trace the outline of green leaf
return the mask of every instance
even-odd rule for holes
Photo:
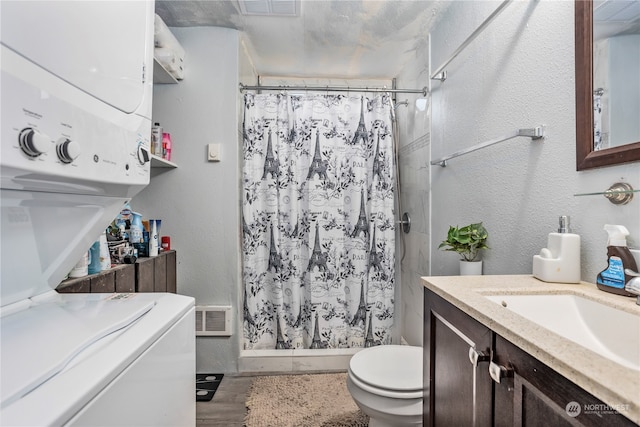
[[[489,249],[485,242],[488,237],[488,233],[481,222],[461,227],[450,226],[447,235],[447,239],[441,242],[438,248],[447,251],[454,251],[461,255],[462,259],[469,261],[475,260],[480,250],[485,249]]]

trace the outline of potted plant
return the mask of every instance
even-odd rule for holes
[[[439,249],[456,252],[461,256],[460,265],[460,275],[476,274],[477,275],[482,274],[482,261],[476,259],[482,249],[489,249],[485,242],[488,237],[488,233],[481,222],[461,227],[457,227],[450,226],[448,231],[447,238],[439,245]]]

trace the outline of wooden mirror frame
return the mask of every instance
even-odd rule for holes
[[[593,146],[594,137],[593,131],[593,0],[575,0],[575,64],[576,118],[576,163],[578,171],[612,165],[640,161],[640,141],[616,147],[594,151]]]

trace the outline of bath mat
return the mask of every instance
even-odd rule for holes
[[[248,410],[245,420],[245,427],[334,427],[342,426],[363,427],[368,425],[369,417],[362,413],[352,398],[346,386],[347,373],[342,373],[336,374],[309,374],[264,376],[255,378],[251,385],[247,396],[246,405]]]
[[[225,374],[196,374],[196,401],[210,401],[213,397],[224,375]]]

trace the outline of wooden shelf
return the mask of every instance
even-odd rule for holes
[[[153,257],[139,257],[134,264],[114,264],[111,269],[102,271],[98,273],[78,278],[72,278],[62,281],[56,289],[60,293],[105,293],[122,292],[126,293],[137,292],[167,292],[176,293],[176,250],[170,250]]]
[[[178,167],[178,165],[170,161],[164,159],[155,155],[151,154],[151,167],[154,168],[165,168],[169,169]]]

